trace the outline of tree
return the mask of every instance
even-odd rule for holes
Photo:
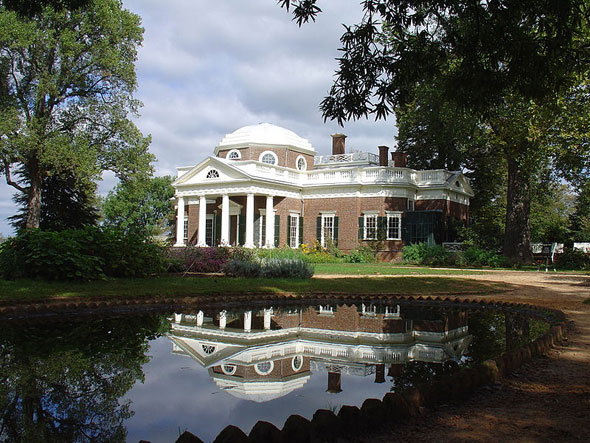
[[[174,189],[171,185],[174,179],[171,175],[147,179],[130,180],[120,183],[113,191],[109,192],[103,206],[103,213],[105,224],[122,228],[127,231],[132,230],[141,232],[150,235],[156,235],[165,232],[174,219],[174,212],[170,200],[174,195]]]
[[[91,180],[81,182],[78,178],[71,175],[51,175],[44,179],[41,191],[41,208],[39,226],[41,230],[58,231],[66,229],[79,229],[89,225],[95,225],[99,219],[98,204],[96,193],[97,184]],[[13,226],[20,230],[25,228],[26,216],[26,196],[22,194],[17,194],[14,200],[21,207],[18,214],[8,218]]]
[[[342,52],[334,83],[321,106],[325,118],[335,119],[341,124],[348,120],[371,116],[386,118],[397,108],[413,101],[416,89],[427,83],[440,90],[443,103],[453,103],[471,113],[490,129],[498,153],[502,153],[507,168],[506,217],[504,252],[513,261],[528,261],[530,257],[530,228],[529,221],[531,186],[535,176],[544,167],[540,147],[552,145],[547,138],[553,132],[551,123],[574,90],[574,86],[582,84],[588,69],[588,25],[587,2],[583,0],[529,2],[505,0],[490,2],[472,2],[464,0],[411,0],[400,2],[389,0],[366,0],[362,3],[365,14],[359,24],[347,27],[341,38]],[[294,17],[300,25],[315,18],[320,11],[317,0],[282,0],[279,4],[288,9],[293,8]],[[563,149],[554,158],[566,159],[575,150],[560,142]]]
[[[45,179],[52,175],[65,175],[83,181],[98,177],[102,170],[113,170],[121,179],[150,171],[152,156],[148,153],[149,137],[144,137],[128,118],[128,114],[137,112],[139,103],[131,97],[136,87],[135,67],[136,49],[142,38],[139,16],[122,9],[120,0],[95,0],[85,9],[68,10],[45,7],[33,20],[20,16],[0,5],[0,100],[2,107],[0,114],[0,160],[7,183],[26,196],[26,228],[39,227],[41,210],[41,190]],[[18,172],[19,180],[13,176]]]

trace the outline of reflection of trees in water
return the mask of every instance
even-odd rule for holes
[[[133,414],[128,402],[120,403],[119,399],[130,389],[137,380],[143,380],[142,365],[147,362],[148,340],[154,338],[166,329],[165,317],[152,315],[132,318],[108,318],[90,322],[61,323],[27,326],[3,323],[0,328],[0,439],[5,441],[24,442],[35,441],[58,442],[95,441],[106,442],[125,441],[126,432],[122,422]]]
[[[450,360],[442,363],[416,361],[412,361],[405,364],[400,374],[394,377],[394,384],[392,388],[392,392],[402,392],[407,389],[432,382],[432,381],[445,375],[451,374],[459,368],[460,363]]]

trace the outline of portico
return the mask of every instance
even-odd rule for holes
[[[256,193],[249,192],[245,195],[232,195],[225,193],[220,195],[199,195],[198,201],[191,200],[198,205],[197,241],[196,245],[200,247],[240,245],[249,248],[259,247],[274,248],[276,243],[275,232],[275,222],[274,195],[263,195],[265,202],[264,209],[258,208],[259,219],[255,219],[256,206],[255,201]],[[177,212],[176,241],[174,246],[182,247],[187,245],[187,231],[188,227],[187,216],[182,216],[190,200],[188,196],[178,196],[177,201]],[[221,204],[211,212],[207,211],[208,202],[216,202],[221,198]],[[216,223],[219,219],[219,240],[216,242]],[[245,198],[245,208],[234,200]],[[267,214],[273,214],[273,217],[266,217]],[[258,226],[254,223],[258,220]]]

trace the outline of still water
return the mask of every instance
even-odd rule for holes
[[[53,318],[5,321],[0,323],[1,378],[0,397],[0,441],[136,441],[173,442],[185,429],[210,442],[228,424],[237,425],[247,433],[258,420],[270,421],[280,428],[289,415],[298,414],[310,418],[318,408],[337,410],[343,405],[361,405],[366,398],[381,398],[386,392],[400,390],[497,355],[545,332],[549,325],[540,321],[492,310],[472,311],[426,306],[420,303],[378,304],[369,302],[350,305],[245,306],[209,309],[202,307],[140,315],[120,314],[86,317]]]

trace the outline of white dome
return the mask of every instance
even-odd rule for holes
[[[287,129],[267,123],[261,123],[261,124],[245,126],[229,134],[225,135],[216,148],[215,150],[216,154],[220,148],[239,147],[254,145],[287,146],[301,150],[314,152],[315,150],[308,140],[302,138],[293,132]]]

